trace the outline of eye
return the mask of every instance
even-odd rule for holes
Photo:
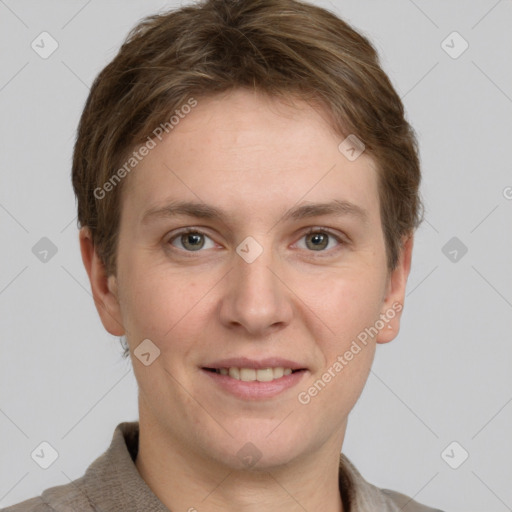
[[[326,252],[326,249],[333,249],[331,248],[344,244],[340,237],[337,236],[325,229],[317,228],[309,231],[301,238],[301,242],[305,238],[305,248],[317,252]],[[300,247],[304,249],[304,246]]]
[[[197,230],[188,228],[187,230],[177,234],[170,238],[168,242],[172,245],[188,252],[197,252],[204,248],[214,248],[214,242],[205,234]],[[206,240],[210,240],[210,245],[206,242]]]

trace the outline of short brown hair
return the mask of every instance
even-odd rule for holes
[[[296,0],[206,0],[200,3],[143,19],[129,34],[114,60],[105,67],[94,81],[80,120],[73,157],[72,180],[78,204],[78,224],[90,228],[95,249],[105,265],[107,275],[116,274],[116,252],[121,206],[124,173],[120,168],[133,150],[145,141],[154,141],[157,126],[170,126],[169,118],[191,99],[247,87],[284,99],[294,96],[323,105],[341,138],[353,133],[365,144],[367,153],[375,160],[378,170],[380,208],[389,269],[395,268],[404,236],[409,236],[420,223],[421,201],[419,197],[420,171],[417,142],[413,129],[405,119],[402,102],[380,65],[377,52],[366,38],[328,10]]]

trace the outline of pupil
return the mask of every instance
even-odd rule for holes
[[[327,236],[324,234],[320,233],[316,233],[312,235],[311,236],[312,248],[315,249],[321,248],[325,248],[327,245]]]
[[[187,233],[189,234],[185,234],[182,238],[183,245],[194,250],[201,249],[204,244],[204,240],[202,239],[202,235],[197,233]]]

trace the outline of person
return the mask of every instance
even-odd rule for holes
[[[369,41],[332,12],[298,0],[208,0],[143,19],[130,33],[117,55],[95,79],[81,117],[73,156],[72,179],[77,199],[80,249],[99,315],[106,330],[123,341],[125,358],[130,356],[138,386],[139,421],[118,423],[109,449],[93,462],[82,477],[4,510],[9,511],[250,511],[257,510],[349,512],[434,510],[397,491],[379,488],[367,482],[342,451],[348,416],[363,390],[378,345],[392,341],[398,334],[412,255],[414,232],[422,218],[418,140],[404,113],[404,108]]]

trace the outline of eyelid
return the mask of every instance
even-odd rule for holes
[[[181,228],[172,231],[170,236],[165,236],[163,240],[165,248],[169,251],[187,257],[194,257],[196,253],[204,252],[204,249],[202,248],[196,251],[190,251],[174,246],[173,242],[181,236],[185,234],[190,233],[199,234],[211,240],[212,244],[218,245],[216,241],[202,228],[191,226]]]
[[[313,233],[326,233],[332,236],[341,242],[347,242],[346,237],[340,233],[339,233],[335,231],[330,228],[321,226],[317,226],[313,227],[310,227],[302,236]]]
[[[309,226],[305,232],[304,230],[295,244],[307,235],[318,233],[323,233],[327,234],[338,242],[338,246],[329,250],[317,251],[306,251],[308,252],[320,254],[324,253],[329,254],[336,251],[342,246],[347,245],[349,242],[346,236],[337,232],[336,232],[329,228],[321,226]],[[173,232],[172,236],[166,237],[165,240],[166,240],[165,244],[170,246],[181,253],[193,254],[197,252],[202,252],[202,249],[195,251],[187,251],[176,247],[172,245],[173,241],[183,234],[192,233],[200,234],[212,240],[212,242],[217,243],[203,228],[191,226],[186,226],[188,227],[181,228]]]
[[[338,246],[329,250],[317,251],[307,251],[314,254],[325,255],[329,255],[347,245],[349,242],[348,238],[343,234],[336,232],[329,228],[321,226],[314,226],[316,227],[311,227],[301,234],[299,241],[304,237],[311,234],[319,233],[323,233],[328,235],[333,238],[338,242]]]

